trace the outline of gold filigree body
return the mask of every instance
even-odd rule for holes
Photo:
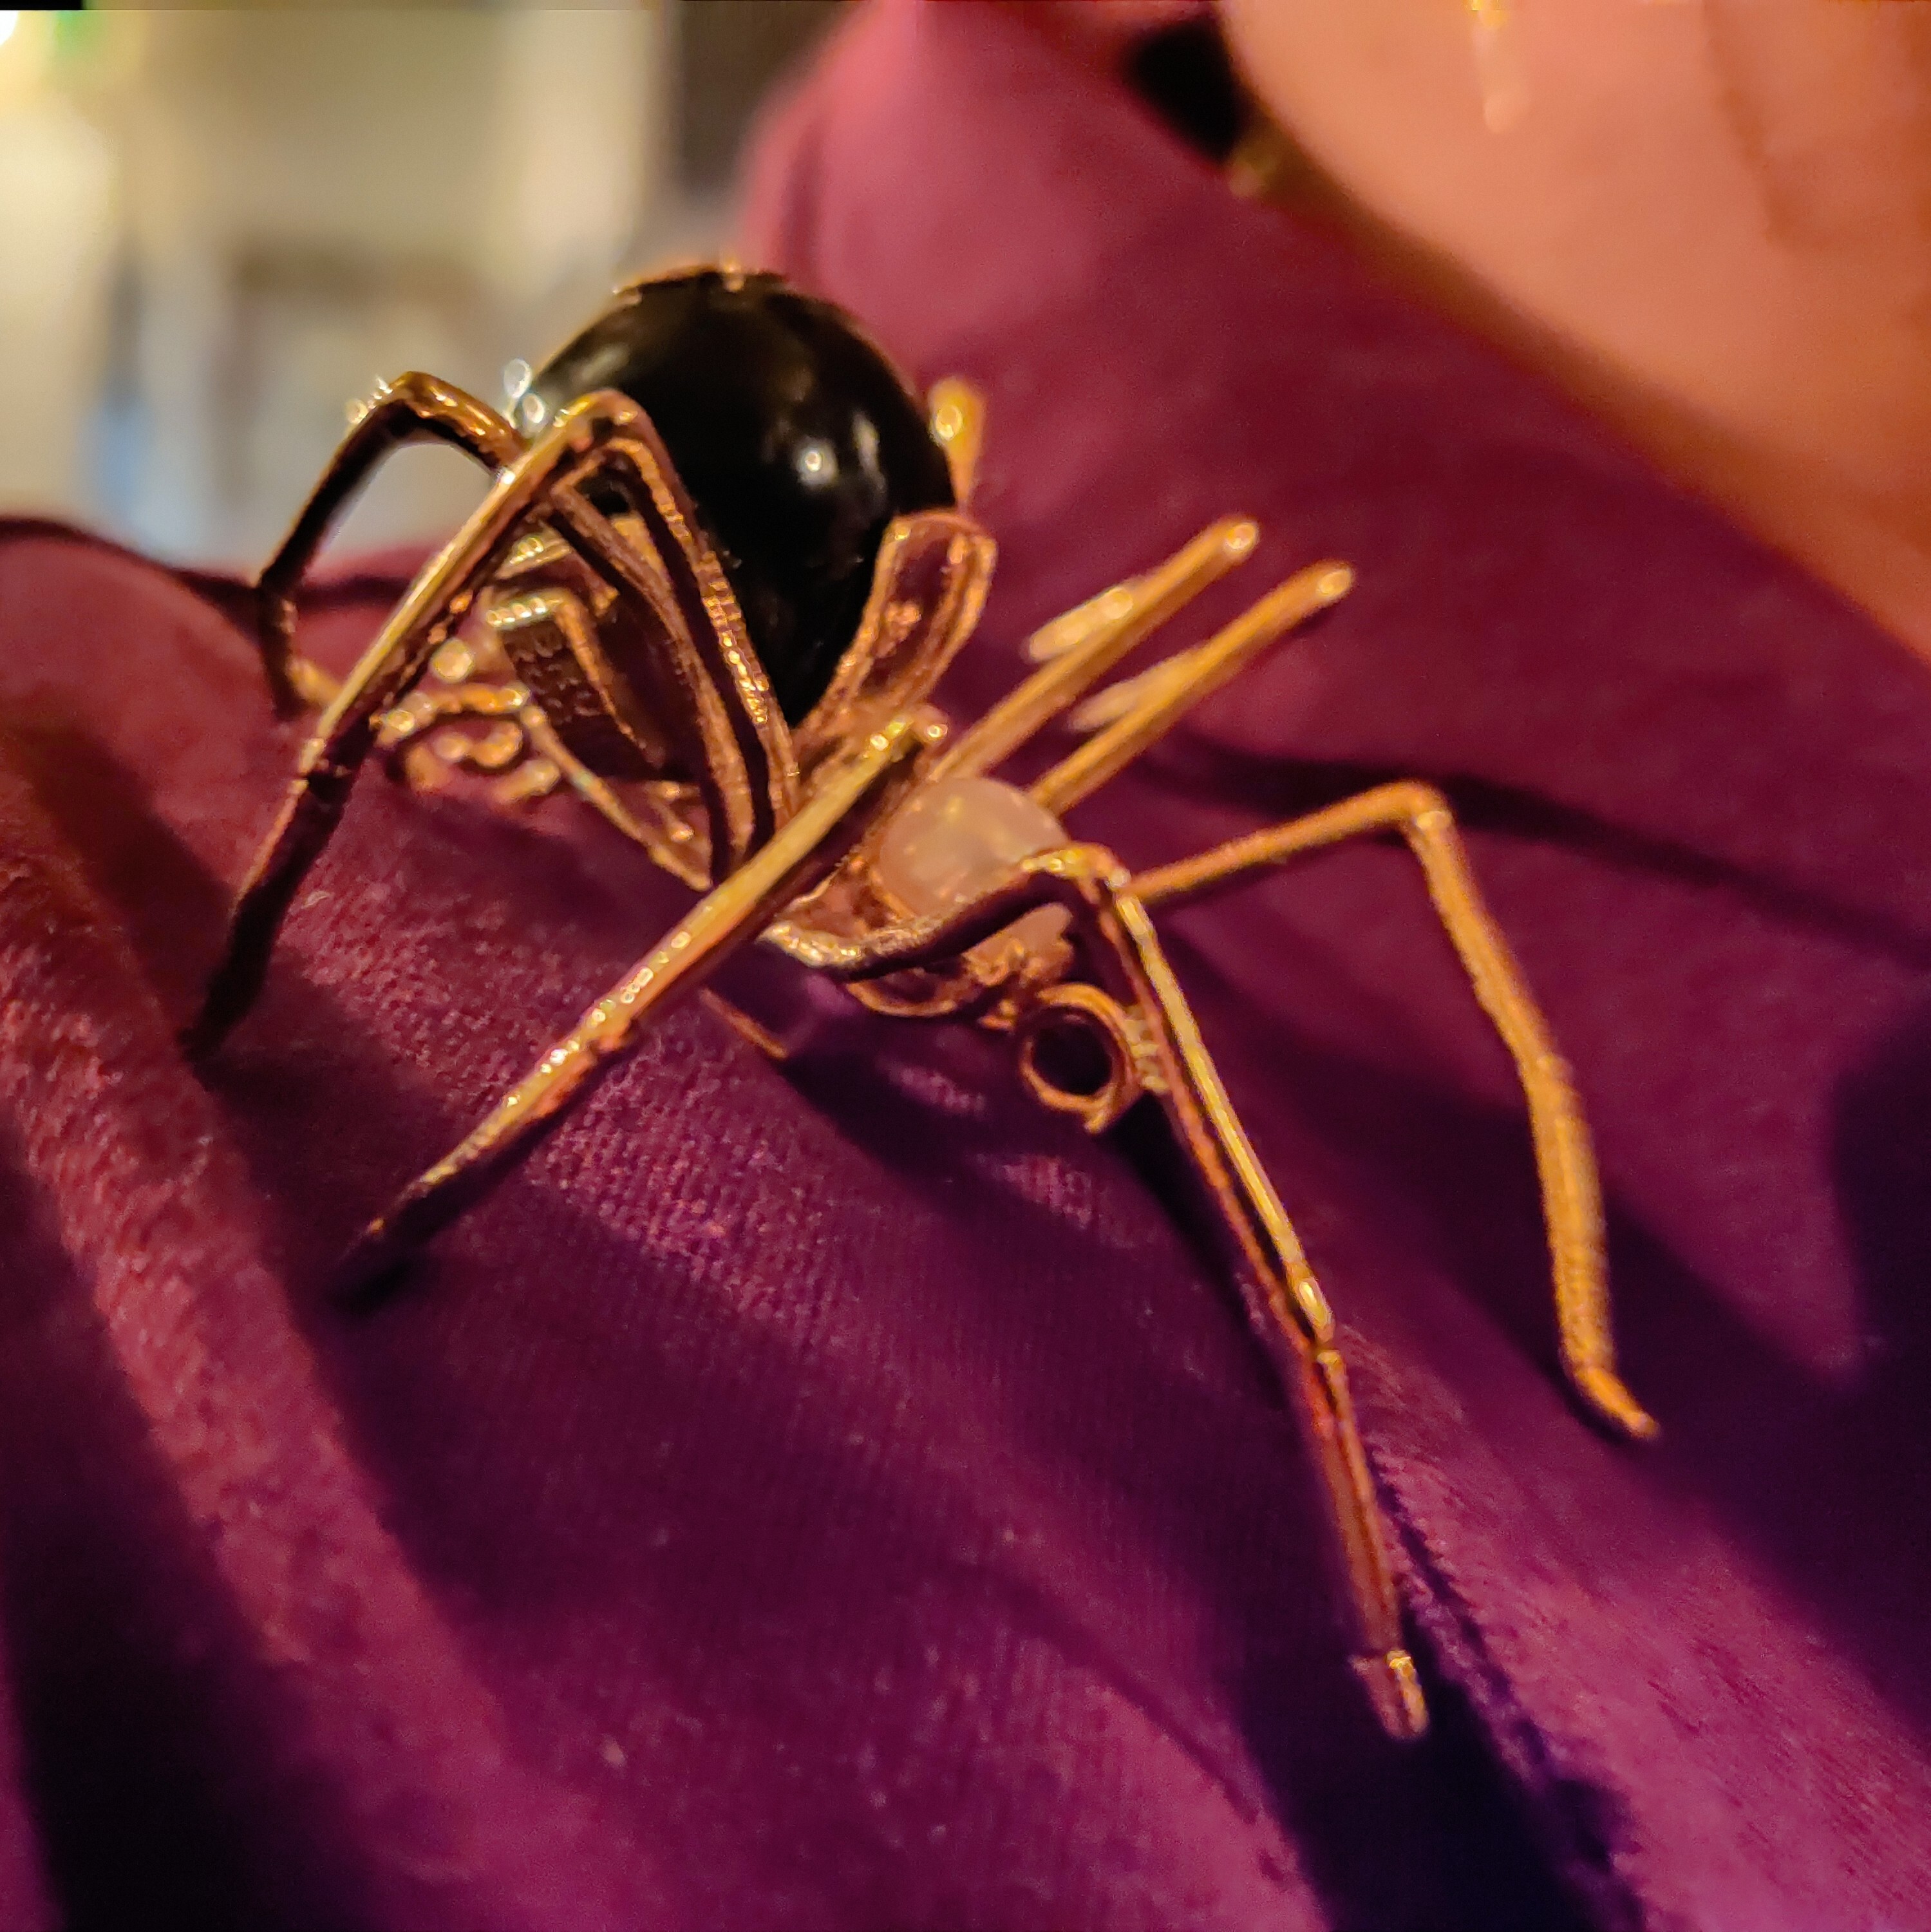
[[[1157,1102],[1227,1231],[1235,1282],[1303,1422],[1334,1536],[1356,1668],[1384,1726],[1410,1736],[1426,1724],[1381,1523],[1329,1308],[1267,1174],[1237,1118],[1156,932],[1151,913],[1360,835],[1396,836],[1411,849],[1462,970],[1516,1063],[1529,1109],[1549,1228],[1560,1354],[1573,1389],[1592,1417],[1626,1437],[1655,1431],[1615,1372],[1594,1160],[1569,1074],[1477,890],[1445,799],[1422,784],[1397,783],[1143,874],[1061,830],[1064,815],[1279,640],[1348,595],[1352,572],[1327,561],[1290,577],[1207,641],[1109,684],[1127,656],[1256,545],[1252,521],[1225,518],[1139,577],[1103,591],[1028,640],[1033,671],[986,715],[955,730],[930,694],[980,616],[994,547],[968,509],[982,412],[964,384],[940,384],[928,400],[960,506],[899,516],[884,532],[862,619],[822,693],[794,724],[781,715],[703,524],[648,416],[614,391],[584,396],[527,442],[503,416],[430,377],[388,385],[361,416],[259,584],[265,664],[278,703],[325,702],[282,812],[237,902],[229,946],[190,1043],[210,1051],[253,1000],[283,913],[331,833],[360,764],[379,750],[424,784],[467,765],[512,803],[566,784],[701,898],[689,915],[559,1042],[460,1145],[406,1190],[344,1262],[346,1286],[381,1280],[477,1195],[738,946],[757,939],[838,981],[880,1015],[976,1023],[1009,1039],[1019,1078],[1039,1102],[1100,1133],[1144,1097]],[[424,434],[455,442],[496,472],[484,503],[419,578],[340,688],[293,652],[294,589],[335,516],[388,448]],[[1054,720],[1070,722],[1083,741],[1022,794],[994,774]],[[718,1004],[751,1039],[782,1055],[760,1027]],[[1069,1040],[1085,1048],[1086,1069],[1069,1073]]]

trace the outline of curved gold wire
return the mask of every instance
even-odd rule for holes
[[[1018,1066],[1022,1084],[1042,1106],[1077,1118],[1088,1133],[1097,1136],[1114,1125],[1147,1088],[1141,1065],[1144,1051],[1127,1010],[1103,990],[1084,982],[1069,980],[1044,988],[1024,1004],[1013,1026]],[[1039,1048],[1054,1034],[1071,1029],[1098,1046],[1106,1060],[1104,1078],[1090,1090],[1069,1087],[1054,1081],[1039,1063]]]

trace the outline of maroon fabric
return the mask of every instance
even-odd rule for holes
[[[383,1307],[345,1316],[319,1292],[340,1244],[661,929],[681,896],[565,804],[522,822],[369,781],[294,916],[264,1004],[202,1082],[172,1045],[291,753],[220,599],[127,554],[35,524],[0,528],[0,1191],[7,1208],[0,1520],[0,1922],[1471,1925],[1907,1926],[1930,1922],[1925,1426],[1931,1186],[1931,675],[1850,611],[1669,490],[1531,382],[1379,289],[1327,243],[1234,201],[1125,99],[999,14],[951,7],[862,14],[771,131],[757,198],[761,251],[853,307],[921,374],[968,374],[993,404],[985,512],[1003,548],[988,621],[955,677],[961,709],[1009,682],[1028,626],[1235,508],[1262,520],[1263,554],[1175,642],[1317,554],[1351,558],[1361,587],[1315,639],[1280,654],[1075,820],[1143,863],[1402,773],[1441,782],[1585,1091],[1603,1159],[1629,1371],[1670,1432],[1649,1453],[1600,1442],[1557,1388],[1528,1142],[1510,1079],[1398,851],[1354,848],[1167,923],[1177,968],[1342,1316],[1441,1720],[1415,1751],[1381,1742],[1342,1672],[1300,1452],[1228,1297],[1191,1243],[1157,1135],[1089,1143],[1024,1102],[996,1042],[869,1016],[772,968],[742,976],[745,1003],[790,1018],[801,1051],[776,1070],[700,1010],[680,1015]],[[339,661],[401,586],[364,574],[313,599],[310,641]]]

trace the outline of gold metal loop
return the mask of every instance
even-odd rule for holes
[[[1141,1075],[1136,1031],[1130,1016],[1115,998],[1091,984],[1069,980],[1045,988],[1028,1003],[1014,1023],[1018,1072],[1030,1094],[1044,1107],[1078,1118],[1088,1132],[1097,1136],[1113,1125],[1147,1089]],[[1105,1081],[1087,1091],[1064,1086],[1053,1081],[1039,1064],[1039,1048],[1049,1035],[1071,1029],[1097,1042],[1106,1056],[1108,1070]]]

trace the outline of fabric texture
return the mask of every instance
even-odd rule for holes
[[[997,1040],[884,1018],[756,962],[729,988],[795,1042],[776,1068],[700,1008],[684,1010],[382,1305],[344,1312],[321,1292],[341,1246],[657,937],[685,896],[564,801],[521,818],[367,779],[292,918],[261,1008],[202,1072],[175,1046],[289,762],[229,590],[42,524],[0,526],[0,1185],[7,1215],[0,1406],[0,1923],[1901,1927],[1931,1922],[1926,1402],[1931,1354],[1931,674],[1855,613],[1664,484],[1536,382],[1381,287],[1328,240],[1239,202],[1131,102],[1000,10],[958,4],[862,10],[767,130],[748,252],[850,306],[919,377],[966,374],[991,404],[982,512],[1003,553],[992,602],[947,692],[967,715],[1014,680],[1026,630],[1236,509],[1262,523],[1260,554],[1162,643],[1188,642],[1314,556],[1348,558],[1360,586],[1321,631],[1274,654],[1072,820],[1145,865],[1400,776],[1440,784],[1584,1093],[1603,1164],[1626,1369],[1668,1434],[1642,1451],[1593,1435],[1559,1388],[1528,1135],[1513,1082],[1399,849],[1353,846],[1162,923],[1211,1046],[1339,1312],[1438,1718],[1422,1746],[1386,1744],[1346,1678],[1298,1442],[1155,1132],[1088,1141],[1027,1102]],[[379,562],[311,594],[304,642],[344,662],[403,586]]]

